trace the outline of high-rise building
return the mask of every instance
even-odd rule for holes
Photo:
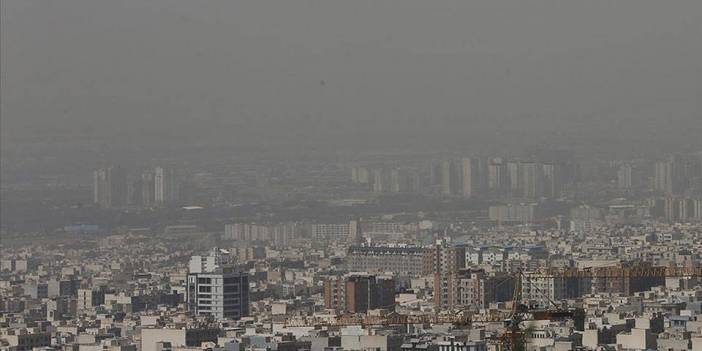
[[[396,193],[419,193],[421,190],[421,178],[417,171],[413,169],[395,168],[390,171],[390,175],[389,179],[390,183],[390,191]]]
[[[702,222],[702,199],[696,199],[692,200],[692,217],[695,221]]]
[[[488,210],[489,220],[501,223],[529,223],[534,221],[537,216],[537,204],[530,203],[526,204],[511,204],[490,206]]]
[[[673,194],[674,189],[673,174],[673,164],[668,160],[666,161],[660,161],[655,163],[654,167],[654,171],[653,186],[654,190],[664,194]]]
[[[449,160],[442,160],[440,164],[440,190],[441,194],[446,195],[450,195],[453,193],[452,184],[452,162]]]
[[[324,241],[347,242],[350,240],[355,241],[358,239],[360,227],[358,222],[355,219],[346,223],[319,223],[311,225],[311,231],[313,239]]]
[[[682,194],[692,186],[696,179],[702,177],[702,161],[699,156],[683,155],[676,155],[668,157],[665,161],[656,162],[654,166],[654,170],[653,187],[655,191],[668,195],[678,195]]]
[[[504,164],[500,158],[495,158],[490,160],[488,164],[487,175],[488,190],[493,194],[503,194],[508,186],[508,177],[506,164]]]
[[[155,190],[154,177],[154,173],[151,171],[145,171],[130,182],[129,193],[129,204],[135,206],[150,207],[154,205]]]
[[[218,319],[237,319],[249,315],[249,286],[248,277],[246,273],[236,271],[227,252],[215,248],[206,256],[193,256],[190,261],[186,292],[189,311],[196,315],[208,315]]]
[[[548,306],[549,301],[558,301],[566,298],[566,291],[565,280],[560,277],[552,277],[548,276],[544,277],[538,276],[530,276],[522,281],[522,295],[525,300],[528,300],[533,302],[540,306]]]
[[[386,169],[380,168],[372,169],[370,175],[371,191],[375,193],[380,193],[387,192],[391,191],[390,176]]]
[[[507,177],[509,192],[512,197],[523,197],[523,190],[521,180],[521,170],[519,161],[511,161],[506,164]]]
[[[543,188],[544,196],[551,198],[560,197],[562,192],[563,182],[563,172],[561,164],[547,163],[549,164],[543,164]]]
[[[450,159],[441,160],[440,169],[440,193],[443,195],[458,195],[462,193],[462,183],[461,179],[462,173],[460,164],[456,160]]]
[[[436,274],[449,274],[465,268],[465,247],[461,246],[453,246],[443,241],[438,241],[434,248],[435,260],[434,266]]]
[[[434,287],[434,299],[435,304],[438,308],[447,310],[460,309],[471,309],[475,310],[485,308],[492,302],[501,302],[508,301],[513,297],[514,282],[514,278],[506,274],[502,274],[495,276],[491,276],[481,269],[461,269],[454,272],[437,277]]]
[[[344,277],[340,276],[332,276],[324,279],[324,303],[326,309],[334,310],[340,312],[345,312],[346,308],[346,281]]]
[[[631,164],[622,164],[617,171],[617,186],[619,189],[623,189],[630,190],[633,186],[633,170]]]
[[[298,228],[295,223],[265,224],[245,223],[235,223],[231,224],[226,224],[223,239],[228,240],[233,240],[246,243],[261,242],[268,242],[273,248],[285,248],[290,242],[296,238]]]
[[[395,168],[390,171],[390,191],[396,193],[403,193],[412,191],[411,186],[411,179],[409,170]]]
[[[352,180],[353,183],[362,184],[368,184],[369,182],[370,174],[368,168],[361,166],[354,166],[356,167],[352,167],[352,172],[351,176]]]
[[[429,185],[433,187],[438,186],[440,186],[442,178],[442,170],[441,172],[442,165],[442,161],[436,160],[432,160],[429,165]]]
[[[178,198],[179,186],[175,170],[171,168],[156,167],[154,174],[154,202],[161,205],[174,203]]]
[[[141,204],[146,207],[154,206],[155,202],[155,178],[153,172],[144,172],[141,176]]]
[[[652,276],[636,274],[611,274],[611,270],[614,269],[619,273],[622,268],[626,271],[633,268],[629,265],[620,264],[613,266],[607,266],[593,267],[592,270],[595,277],[585,280],[588,285],[585,289],[587,293],[598,294],[604,293],[609,294],[622,294],[630,296],[637,292],[646,291],[655,286],[665,285],[665,277],[659,276]],[[636,270],[644,269],[652,265],[648,262],[638,262]],[[581,278],[581,284],[583,283]]]
[[[389,276],[380,276],[364,274],[352,274],[344,277],[338,276],[333,276],[324,280],[324,296],[325,308],[334,310],[340,313],[364,313],[374,309],[383,309],[390,310],[394,309],[395,301],[395,281],[393,277]]]
[[[93,202],[103,207],[109,207],[110,203],[109,196],[110,191],[108,181],[108,173],[107,169],[99,169],[94,171],[93,172]]]
[[[676,222],[699,222],[702,218],[701,208],[702,200],[698,199],[679,197],[667,197],[663,199],[663,215],[667,221]]]
[[[535,199],[541,197],[543,194],[543,168],[541,164],[534,162],[524,162],[519,165],[520,188],[521,188],[523,197]]]
[[[349,313],[365,313],[370,310],[379,309],[393,310],[395,303],[395,280],[390,276],[358,275],[351,275],[346,281],[346,308]]]
[[[483,166],[480,158],[463,158],[461,161],[461,192],[464,197],[472,197],[477,195],[481,195],[484,185]]]
[[[93,176],[93,188],[94,202],[103,208],[120,207],[127,205],[128,193],[126,171],[122,168],[118,166],[112,166],[114,167],[102,168],[94,171]]]
[[[98,287],[94,288],[82,288],[77,289],[77,311],[85,311],[100,305],[104,303],[105,293],[104,287]]]
[[[347,259],[347,263],[349,271],[374,272],[395,272],[399,274],[411,276],[423,276],[432,274],[434,270],[435,254],[433,248],[400,246],[351,246],[348,250]]]

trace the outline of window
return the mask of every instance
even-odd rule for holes
[[[199,286],[199,287],[198,291],[201,292],[206,292],[208,293],[212,291],[212,287],[210,286]]]
[[[237,277],[232,277],[228,278],[224,278],[223,280],[223,284],[225,285],[232,284],[238,284],[239,282],[239,278]]]
[[[198,278],[198,284],[211,284],[211,280],[213,279],[209,278]]]

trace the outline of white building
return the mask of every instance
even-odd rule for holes
[[[238,319],[249,314],[249,291],[248,274],[235,271],[227,252],[215,248],[206,256],[192,256],[189,266],[187,296],[188,306],[191,312],[196,315],[210,315],[218,319]]]

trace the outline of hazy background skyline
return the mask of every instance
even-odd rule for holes
[[[5,147],[19,142],[51,140],[100,140],[118,144],[185,143],[196,145],[296,145],[349,146],[358,145],[432,147],[455,143],[505,143],[514,146],[536,143],[609,145],[618,143],[633,150],[640,147],[700,147],[702,131],[702,2],[695,0],[664,2],[655,0],[583,1],[530,0],[523,1],[329,0],[243,1],[130,0],[108,1],[80,0],[2,0],[2,136]]]

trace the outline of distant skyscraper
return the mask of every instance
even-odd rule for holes
[[[107,174],[107,169],[99,169],[94,171],[93,172],[93,202],[103,207],[109,204],[108,192],[109,193],[108,187]]]
[[[502,205],[490,206],[488,210],[489,219],[501,223],[528,223],[533,222],[536,218],[537,207],[536,204],[509,204],[507,205]]]
[[[94,203],[104,208],[119,207],[127,205],[128,192],[126,172],[122,167],[114,166],[115,167],[103,168],[94,171],[93,176],[93,183]]]
[[[461,192],[464,197],[472,197],[478,195],[482,192],[483,184],[483,177],[482,173],[483,169],[481,161],[479,158],[463,158],[461,161],[461,184],[462,182]]]
[[[390,185],[390,180],[388,174],[385,169],[381,168],[371,169],[371,191],[375,193],[380,193],[389,191]]]
[[[495,194],[499,194],[503,193],[506,187],[508,186],[507,181],[508,179],[507,174],[507,170],[506,166],[501,159],[498,158],[490,160],[488,165],[487,174],[488,189],[491,193]]]
[[[520,163],[519,169],[520,183],[520,187],[523,192],[523,196],[527,198],[537,198],[543,196],[543,169],[541,164],[534,162],[526,162],[524,163]]]
[[[516,161],[511,161],[506,164],[507,175],[509,186],[510,195],[514,197],[523,197],[523,192],[522,185],[520,181],[521,177],[520,166],[520,162]]]
[[[632,166],[629,164],[622,164],[617,171],[617,187],[620,189],[631,189],[633,185]]]
[[[702,159],[696,155],[677,155],[672,157],[673,167],[673,191],[677,194],[682,194],[688,192],[693,187],[696,180],[702,177]]]
[[[407,188],[406,183],[406,173],[399,169],[392,169],[390,172],[390,191],[396,193],[405,192]]]
[[[699,156],[685,155],[674,155],[663,161],[656,162],[654,166],[654,172],[653,187],[655,191],[669,195],[679,195],[689,190],[696,180],[702,176],[702,162]]]
[[[450,159],[441,160],[440,173],[440,191],[442,195],[457,195],[462,193],[462,183],[461,179],[462,175],[461,166],[456,160]]]
[[[452,160],[442,160],[440,167],[440,190],[441,194],[446,195],[452,195],[452,190],[451,186],[452,182]]]
[[[354,166],[356,167],[352,167],[352,173],[351,177],[353,183],[362,184],[368,184],[369,182],[369,172],[368,168],[360,166]]]
[[[163,205],[164,204],[172,203],[178,199],[178,184],[175,171],[170,168],[156,167],[154,175],[154,199],[155,203]]]
[[[662,193],[669,194],[673,193],[673,163],[669,160],[667,161],[660,161],[655,163],[654,168],[654,180],[653,178],[654,186],[654,190]]]
[[[155,202],[155,178],[153,172],[144,172],[141,176],[141,204],[146,207],[153,206]]]
[[[561,164],[551,164],[543,164],[543,185],[544,196],[551,198],[560,197],[562,192],[563,180],[563,172]]]
[[[437,160],[433,160],[430,162],[429,169],[429,185],[434,186],[440,186],[442,178],[442,172],[441,170],[442,166],[442,162]]]

